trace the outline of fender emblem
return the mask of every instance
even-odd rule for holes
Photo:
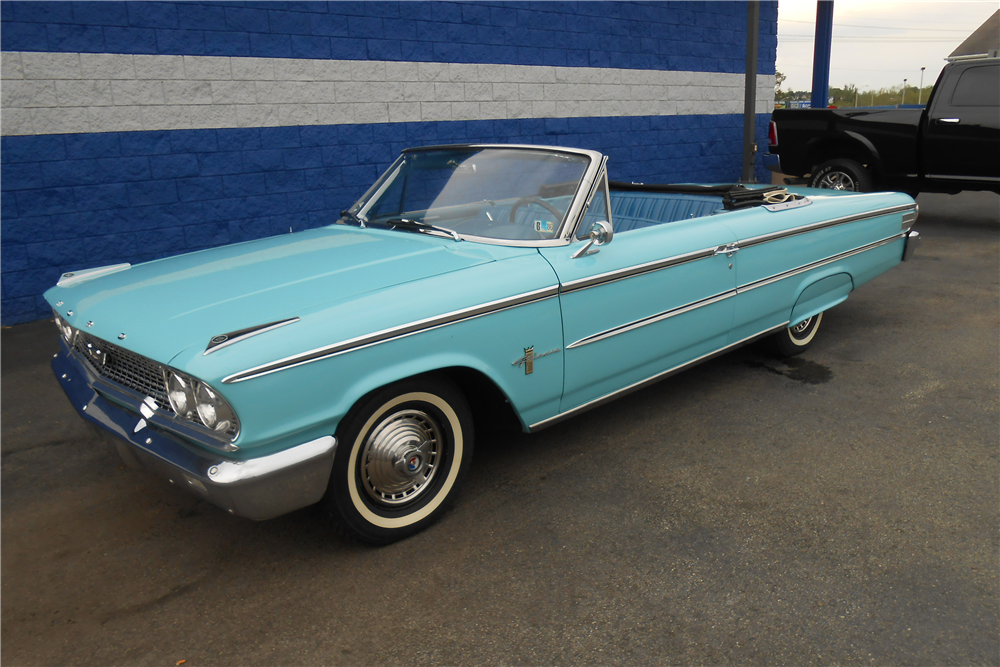
[[[533,361],[540,358],[559,352],[559,348],[554,349],[540,354],[535,354],[533,346],[528,348],[524,348],[525,355],[512,363],[513,366],[524,366],[525,370],[525,375],[533,374]]]

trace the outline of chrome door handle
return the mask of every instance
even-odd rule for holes
[[[960,123],[961,119],[959,118],[940,118],[936,120],[935,118],[936,122],[943,123],[955,124]]]
[[[738,252],[739,248],[736,243],[732,243],[722,246],[718,246],[714,252],[714,255],[725,255],[730,258]]]

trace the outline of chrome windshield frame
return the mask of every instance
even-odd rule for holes
[[[590,194],[594,189],[594,185],[607,159],[598,151],[565,147],[513,144],[456,144],[407,148],[365,193],[349,210],[363,213],[383,191],[407,154],[426,151],[449,149],[494,149],[535,151],[561,153],[588,158],[588,165],[578,184],[570,204],[557,232],[551,239],[525,240],[502,239],[464,234],[458,231],[458,235],[463,241],[511,247],[547,247],[568,245],[573,241],[572,235],[585,208]]]

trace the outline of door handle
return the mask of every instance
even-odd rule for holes
[[[739,248],[736,243],[731,243],[726,245],[717,247],[714,252],[714,255],[725,255],[730,258],[734,256],[738,252]]]
[[[955,124],[960,123],[961,119],[959,118],[940,118],[935,120],[936,122],[941,123]]]

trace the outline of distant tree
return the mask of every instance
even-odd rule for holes
[[[775,78],[775,89],[776,95],[780,94],[782,86],[787,77],[782,73],[780,71],[776,71]]]

